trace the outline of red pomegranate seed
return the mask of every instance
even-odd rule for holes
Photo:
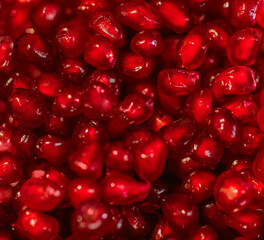
[[[191,18],[189,10],[184,1],[180,0],[175,1],[169,0],[152,0],[152,4],[153,4],[160,14],[162,18],[162,22],[163,26],[170,29],[178,34],[184,33],[189,30],[191,23]]]
[[[160,27],[161,23],[161,19],[159,15],[155,9],[148,3],[142,0],[133,0],[122,4],[116,7],[115,11],[115,15],[119,21],[123,24],[128,26],[138,31],[157,29]]]
[[[249,205],[252,198],[253,192],[251,185],[247,181],[247,179],[240,174],[232,170],[224,172],[218,177],[216,182],[214,186],[214,195],[217,205],[219,209],[228,213],[236,212],[240,211],[244,209]]]
[[[38,211],[28,209],[24,209],[19,212],[18,218],[15,225],[16,226],[16,230],[19,234],[22,237],[30,239],[52,239],[58,234],[59,230],[59,223],[56,218]]]
[[[59,185],[55,182],[52,181],[48,179],[36,179],[32,178],[32,179],[27,180],[22,186],[20,193],[21,195],[21,199],[22,203],[32,209],[40,211],[50,211],[54,209],[60,202],[61,201],[63,196],[63,192]]]
[[[227,56],[230,62],[234,65],[253,65],[255,61],[256,57],[262,38],[262,33],[260,30],[252,28],[245,28],[243,29],[238,31],[233,35],[230,38],[227,45]]]
[[[171,229],[177,233],[187,233],[193,229],[196,225],[198,222],[198,215],[199,215],[197,206],[196,206],[188,196],[189,195],[179,194],[171,194],[166,196],[164,203],[162,205],[162,210],[166,220],[168,221],[168,224]]]
[[[112,205],[128,205],[132,204],[136,202],[143,201],[147,196],[150,187],[149,183],[140,182],[129,176],[116,172],[113,171],[108,174],[102,181],[102,192],[104,201]]]

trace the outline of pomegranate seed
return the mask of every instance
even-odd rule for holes
[[[159,28],[161,24],[161,20],[159,15],[153,7],[148,3],[144,1],[140,0],[133,0],[122,4],[118,6],[115,10],[115,15],[119,21],[128,26],[138,31],[157,29]]]
[[[163,26],[170,29],[175,32],[179,34],[181,33],[185,33],[190,27],[191,23],[191,17],[187,7],[184,1],[179,0],[175,1],[169,0],[152,0],[152,4],[153,4],[160,14],[162,18],[162,22]]]
[[[59,228],[59,223],[55,218],[41,212],[36,211],[27,209],[25,209],[20,211],[18,218],[15,225],[16,229],[20,236],[25,238],[32,239],[52,239],[58,234]],[[31,223],[34,222],[34,224]]]
[[[16,89],[11,95],[8,100],[9,105],[13,116],[19,123],[27,127],[31,128],[35,128],[40,126],[43,124],[47,109],[47,107],[45,101],[40,96],[33,93],[25,89]]]
[[[55,40],[58,48],[61,53],[65,56],[70,58],[74,58],[77,57],[82,54],[83,50],[83,46],[85,42],[85,31],[82,27],[80,23],[75,21],[65,23],[59,26],[56,36]]]
[[[147,142],[140,144],[135,150],[135,169],[137,174],[142,180],[149,181],[154,181],[158,179],[162,173],[164,167],[167,154],[167,147],[165,143],[159,136],[154,136],[150,138],[149,138]]]
[[[48,179],[29,179],[23,184],[20,192],[21,194],[21,201],[30,208],[35,210],[42,211],[50,211],[54,209],[59,203],[62,199],[63,195],[63,193],[60,187],[57,183],[52,181]]]
[[[94,35],[96,36],[89,36],[86,42],[84,49],[84,58],[87,63],[94,67],[99,69],[104,70],[112,69],[115,65],[117,58],[117,50],[115,46],[111,41],[104,37]]]
[[[218,235],[216,231],[210,226],[209,225],[205,225],[205,226],[200,227],[196,230],[195,231],[192,236],[191,239],[194,240],[199,240],[203,238],[205,239],[212,240],[218,240]]]
[[[110,118],[113,114],[114,111],[117,106],[117,101],[116,97],[109,87],[102,83],[97,81],[94,81],[89,84],[86,88],[83,94],[83,112],[86,116],[87,118],[97,120],[106,120]]]
[[[102,189],[103,199],[108,203],[112,205],[129,205],[134,203],[137,202],[143,201],[147,196],[150,187],[149,183],[140,182],[126,175],[116,172],[113,171],[108,174],[102,181]]]
[[[197,224],[198,220],[198,209],[196,205],[191,201],[187,195],[181,194],[170,194],[172,195],[167,195],[163,204],[162,205],[162,210],[165,217],[168,222],[169,227],[174,231],[178,233],[187,233]]]
[[[234,171],[231,170],[224,172],[218,177],[216,182],[214,186],[214,195],[218,208],[228,213],[237,212],[244,209],[249,205],[253,194],[251,185],[247,181],[245,177]]]
[[[262,34],[260,30],[252,28],[245,28],[243,29],[238,31],[233,35],[230,38],[227,45],[227,55],[230,62],[234,65],[253,65],[255,61],[259,46],[261,42],[262,36]]]
[[[72,232],[78,236],[78,239],[84,239],[88,237],[86,236],[102,236],[106,232],[108,224],[110,220],[110,215],[109,208],[106,204],[99,202],[89,201],[84,203],[77,207],[77,208],[74,212],[71,220]]]
[[[159,32],[154,30],[146,30],[148,31],[143,31],[138,33],[131,39],[130,46],[131,50],[135,53],[147,58],[155,57],[162,53],[164,47],[163,40]]]
[[[206,34],[206,29],[201,27],[199,27],[192,29],[186,36],[186,37],[182,39],[178,46],[177,63],[177,65],[181,68],[186,68],[190,70],[193,70],[198,68],[203,63],[209,44],[209,39]]]
[[[3,72],[9,72],[10,70],[13,57],[14,53],[14,43],[10,36],[0,36],[0,51],[1,55],[0,62],[0,71]]]
[[[260,5],[261,1],[259,0],[252,0],[254,1],[245,0],[239,1],[241,0],[233,0],[235,1],[230,1],[229,14],[229,19],[230,21],[235,27],[240,28],[251,27],[255,25],[256,21],[256,14]]]
[[[119,46],[123,45],[125,40],[125,36],[123,30],[119,24],[114,18],[110,12],[106,11],[99,11],[94,13],[91,17],[88,25],[91,30],[96,34],[98,34],[107,38],[111,41],[115,43]]]
[[[70,198],[71,204],[76,208],[82,203],[92,200],[96,201],[100,201],[101,195],[100,185],[94,181],[89,179],[83,178],[78,178],[70,182],[68,189],[68,194]]]
[[[165,94],[170,95],[187,95],[193,92],[200,87],[200,78],[198,72],[186,70],[178,69],[164,69],[159,73],[158,78],[158,86],[160,90],[161,91]]]

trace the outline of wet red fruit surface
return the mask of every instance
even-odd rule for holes
[[[257,0],[47,0],[0,0],[0,239],[7,240],[228,240],[264,240],[264,64],[263,57],[264,1]]]

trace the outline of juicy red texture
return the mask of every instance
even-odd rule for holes
[[[16,89],[11,95],[8,100],[9,105],[11,110],[11,112],[14,118],[17,119],[20,124],[30,128],[35,128],[40,126],[43,124],[45,116],[47,111],[47,107],[45,102],[42,97],[29,91],[25,89]]]
[[[68,159],[69,167],[69,168],[79,176],[84,177],[88,177],[94,179],[99,179],[102,173],[103,167],[103,165],[100,147],[99,143],[94,142],[88,145],[86,145],[77,150],[70,155]]]
[[[51,239],[57,235],[59,231],[59,223],[56,218],[50,216],[41,212],[36,211],[34,210],[26,209],[22,209],[19,214],[15,226],[16,224],[16,231],[18,232],[19,236],[27,238],[31,240],[36,239]],[[33,221],[36,224],[32,224]]]
[[[155,57],[162,53],[164,47],[163,40],[159,32],[154,30],[146,30],[148,31],[143,31],[136,34],[131,40],[130,47],[133,52],[142,56],[143,57]]]
[[[217,205],[219,209],[228,213],[236,212],[240,211],[244,209],[249,205],[252,198],[252,188],[250,184],[245,177],[232,170],[228,170],[230,171],[223,172],[218,178],[214,186],[214,195]]]
[[[63,196],[63,192],[59,185],[55,182],[52,181],[48,179],[35,179],[33,178],[28,180],[23,184],[20,192],[21,196],[21,200],[23,204],[28,206],[31,210],[32,209],[40,211],[50,211],[54,209],[60,202],[61,201]]]
[[[178,34],[184,33],[188,31],[190,27],[191,23],[191,18],[190,13],[187,6],[185,2],[181,0],[174,1],[170,0],[152,0],[151,2],[160,14],[162,18],[162,25],[165,27],[170,29]]]
[[[227,45],[227,56],[230,62],[234,65],[252,65],[254,64],[257,52],[262,39],[262,33],[260,30],[252,28],[245,28],[243,29],[238,31],[233,35],[230,38]]]
[[[162,174],[165,163],[168,150],[166,145],[162,138],[158,136],[154,136],[150,138],[149,138],[147,142],[140,144],[135,150],[135,169],[137,174],[142,180],[149,181],[153,181],[157,180],[160,176]]]
[[[168,221],[168,224],[171,229],[177,233],[186,233],[193,229],[197,223],[198,221],[198,215],[199,215],[197,206],[196,206],[188,196],[189,195],[179,194],[170,194],[172,195],[167,195],[163,204],[162,205],[162,210],[164,215]]]
[[[117,101],[116,97],[109,87],[102,83],[97,81],[93,81],[86,87],[84,92],[83,95],[83,105],[82,109],[84,114],[85,114],[88,119],[97,120],[106,120],[110,118],[113,114],[114,111],[117,106]]]
[[[200,85],[200,77],[198,73],[198,72],[186,70],[178,69],[164,69],[159,73],[158,78],[158,86],[160,90],[161,91],[165,94],[170,95],[188,95],[198,89]]]
[[[120,25],[115,19],[111,13],[107,11],[96,11],[91,17],[88,24],[89,28],[95,33],[105,37],[109,39],[111,41],[115,43],[119,46],[123,45],[125,40],[125,35],[123,30]]]
[[[89,200],[100,201],[101,197],[101,192],[100,185],[96,182],[90,179],[86,178],[78,178],[70,182],[68,189],[68,193],[72,204],[75,208],[82,203],[83,203]]]
[[[128,205],[132,204],[136,202],[143,201],[147,196],[150,186],[148,182],[146,183],[138,181],[137,181],[131,177],[117,172],[111,171],[102,181],[102,192],[104,201],[112,205]]]
[[[93,35],[95,36],[89,36],[86,41],[84,49],[84,58],[87,63],[96,68],[103,70],[107,70],[111,69],[115,66],[117,58],[117,50],[115,46],[111,41],[104,37],[97,35]]]
[[[119,21],[123,24],[128,26],[138,31],[146,30],[157,29],[160,27],[161,23],[161,19],[157,11],[148,3],[144,1],[140,0],[134,0],[127,2],[120,5],[115,9],[115,15]]]
[[[45,135],[39,138],[38,139],[36,145],[36,152],[39,157],[45,159],[51,163],[57,165],[59,165],[65,162],[70,151],[70,146],[69,142],[58,138],[51,135]]]
[[[79,22],[78,22],[72,21],[74,22],[70,22],[60,25],[56,34],[56,36],[55,41],[60,52],[65,56],[70,58],[74,58],[79,56],[83,51],[83,46],[85,42],[85,37],[84,30]]]
[[[264,199],[264,155],[262,150],[264,135],[264,74],[263,47],[264,5],[262,0],[72,0],[0,0],[0,230],[0,238],[6,239],[53,240],[132,240],[136,239],[169,240],[243,240],[263,240]]]
[[[213,172],[207,171],[203,171],[199,170],[193,172],[183,179],[182,183],[181,184],[181,189],[186,193],[190,195],[194,201],[198,203],[202,202],[207,199],[213,195],[213,187],[216,181],[217,177]]]
[[[14,51],[14,43],[10,36],[1,36],[0,39],[0,51],[1,55],[0,62],[0,71],[3,72],[9,72],[11,67]]]

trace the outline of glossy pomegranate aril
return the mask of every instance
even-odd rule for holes
[[[117,65],[118,72],[122,75],[129,78],[138,79],[147,78],[153,73],[154,69],[155,62],[154,59],[150,58],[143,58],[140,56],[136,54],[128,52],[124,53],[121,53],[118,60]]]
[[[164,126],[165,126],[173,122],[173,118],[170,115],[159,109],[155,111],[150,119],[149,118],[148,125],[150,126],[151,130],[155,132],[156,133]]]
[[[48,33],[50,30],[54,30],[57,26],[59,23],[62,13],[60,5],[56,2],[48,1],[46,2],[42,2],[37,5],[31,12],[31,18],[33,23],[37,28],[39,30],[42,32]]]
[[[240,174],[232,170],[224,172],[218,177],[216,182],[214,186],[214,195],[218,208],[228,213],[232,213],[237,212],[244,209],[249,205],[252,198],[253,193],[251,185],[247,181],[247,179]]]
[[[209,21],[205,26],[208,35],[210,39],[210,42],[209,49],[212,49],[213,51],[218,53],[222,55],[226,55],[226,50],[228,45],[228,41],[232,33],[232,29],[231,27],[226,21],[222,20],[212,20],[214,21]]]
[[[160,91],[168,95],[187,95],[193,92],[199,88],[200,84],[200,77],[198,72],[180,69],[164,69],[159,73],[157,81]]]
[[[135,150],[135,170],[137,174],[142,180],[149,181],[154,181],[158,179],[162,173],[163,171],[167,155],[167,147],[165,143],[161,137],[158,136],[154,136],[149,138],[147,142],[140,144]]]
[[[88,24],[89,28],[96,34],[98,34],[107,38],[119,46],[123,45],[125,41],[125,35],[123,31],[123,30],[119,24],[114,18],[110,12],[106,11],[96,11],[91,17]]]
[[[225,145],[229,145],[239,139],[239,126],[237,120],[233,115],[231,111],[223,107],[219,108],[213,109],[208,118],[208,129],[209,133],[214,139],[219,141],[225,144]]]
[[[256,17],[259,6],[260,8],[261,1],[259,0],[232,0],[234,1],[230,1],[229,14],[228,16],[230,21],[236,28],[240,28],[251,27],[255,25],[256,21]]]
[[[77,208],[73,213],[71,220],[71,227],[74,234],[76,235],[77,239],[87,239],[87,236],[94,237],[98,237],[104,235],[107,229],[110,220],[110,216],[109,207],[105,204],[101,202],[89,201],[88,201],[77,207]]]
[[[20,124],[30,128],[35,128],[40,126],[43,124],[45,116],[47,111],[47,107],[45,102],[42,98],[42,97],[31,92],[25,89],[16,89],[9,98],[8,101],[12,114],[15,119],[17,119]]]
[[[82,82],[86,76],[90,71],[89,67],[88,67],[84,61],[84,60],[77,58],[73,59],[69,58],[63,58],[60,62],[58,67],[59,75],[65,80],[71,83],[78,84]]]
[[[133,124],[139,124],[144,122],[150,118],[153,113],[153,109],[154,105],[153,99],[150,98],[142,94],[137,93],[135,94],[130,94],[125,97],[120,103],[118,109],[122,116],[128,123]]]
[[[36,179],[32,178],[32,179],[27,180],[22,186],[20,193],[21,195],[21,199],[22,203],[32,209],[42,211],[50,211],[54,209],[60,202],[62,200],[63,194],[62,190],[58,184],[48,179]]]
[[[212,103],[212,95],[209,89],[207,88],[200,88],[195,92],[190,95],[189,96],[186,100],[185,102],[185,106],[184,110],[188,115],[196,120],[201,126],[205,126],[207,122],[207,119],[211,111]]]
[[[83,47],[85,42],[85,31],[84,29],[79,22],[73,21],[72,22],[68,22],[61,25],[60,25],[56,34],[55,41],[58,49],[65,57],[74,58],[75,58],[81,55],[83,51]]]
[[[11,68],[12,61],[14,53],[14,43],[10,36],[0,36],[0,56],[1,54],[0,61],[0,72],[9,72]]]
[[[181,189],[182,189],[184,193],[188,194],[192,197],[193,201],[198,203],[202,202],[207,199],[213,195],[213,187],[216,181],[217,177],[213,172],[207,171],[198,170],[193,172],[183,179],[183,180],[181,184]]]
[[[74,117],[80,114],[82,106],[82,87],[70,84],[69,84],[62,90],[61,91],[55,99],[52,106],[52,110],[55,115],[65,117]]]
[[[55,98],[59,93],[63,85],[63,81],[55,74],[51,74],[47,73],[46,74],[42,74],[36,79],[34,84],[33,87],[34,90],[39,92],[44,98],[51,99]]]
[[[99,201],[101,197],[101,192],[100,185],[96,182],[90,179],[86,178],[77,178],[72,181],[71,182],[68,187],[68,194],[72,205],[76,208],[82,203],[86,202],[90,200]]]
[[[197,28],[192,29],[182,40],[178,45],[177,64],[180,68],[185,68],[191,70],[197,69],[203,62],[210,42],[208,36],[207,36],[205,28],[201,27],[197,27]]]
[[[50,113],[46,116],[45,121],[45,129],[47,132],[49,134],[59,138],[64,138],[71,135],[72,131],[72,121],[70,118],[66,118],[58,116],[53,115],[55,114]]]
[[[117,101],[116,97],[109,87],[102,83],[97,81],[94,81],[89,84],[86,88],[83,94],[83,105],[82,109],[84,114],[85,114],[88,119],[99,120],[106,120],[110,118],[113,114],[114,111],[117,106]]]
[[[79,147],[81,147],[94,142],[107,143],[108,139],[109,138],[104,125],[99,122],[98,122],[84,118],[79,121],[75,126],[72,137],[75,144]]]
[[[245,28],[243,29],[238,31],[232,36],[230,38],[228,42],[227,49],[227,56],[230,62],[234,65],[253,65],[255,61],[259,46],[261,42],[262,38],[262,34],[260,30],[252,28]]]
[[[88,177],[94,179],[99,179],[102,173],[103,168],[102,155],[101,157],[100,146],[97,142],[86,145],[72,153],[68,158],[69,168],[79,176],[84,177]]]
[[[44,40],[42,36],[35,34],[26,34],[16,40],[15,46],[15,50],[18,56],[20,57],[21,61],[27,61],[35,64],[41,67],[49,68],[51,66],[53,59],[53,51],[52,47],[48,42]]]
[[[189,149],[189,154],[192,159],[200,164],[200,165],[210,167],[216,166],[220,161],[222,157],[224,146],[219,143],[204,132],[202,132],[192,143]]]
[[[130,49],[135,53],[147,58],[155,57],[162,53],[164,47],[163,40],[159,32],[154,30],[146,30],[148,31],[144,31],[140,32],[133,36],[130,43]]]
[[[112,205],[130,205],[134,203],[142,201],[147,197],[150,186],[148,182],[146,183],[135,180],[134,178],[114,171],[112,171],[104,178],[103,179],[101,184],[103,197],[104,201]]]
[[[52,239],[58,234],[59,230],[59,222],[55,218],[43,213],[36,211],[28,209],[24,209],[22,210],[21,210],[16,221],[15,225],[15,229],[21,237],[23,237],[31,240],[38,239],[44,240],[48,239]]]
[[[175,151],[175,152],[184,150],[184,147],[187,147],[191,142],[196,135],[197,131],[197,125],[195,121],[193,119],[189,118],[180,118],[172,123],[165,126],[160,129],[159,133],[162,137],[169,148],[169,150]]]
[[[15,156],[8,152],[3,152],[1,153],[0,154],[0,184],[3,185],[7,185],[13,183],[14,183],[20,180],[22,175],[22,168],[21,164]]]
[[[84,81],[82,84],[85,88],[89,86],[91,84],[89,83],[96,82],[94,81],[100,82],[108,86],[116,96],[118,99],[120,95],[120,86],[121,80],[118,76],[114,71],[96,70],[90,74]]]
[[[67,160],[68,155],[70,151],[70,146],[69,142],[58,138],[51,135],[45,135],[39,138],[38,139],[36,145],[36,151],[37,155],[41,158],[43,158],[50,162],[52,164],[59,165],[63,163]]]
[[[115,46],[111,41],[104,37],[96,35],[92,36],[89,36],[86,41],[86,43],[84,49],[84,58],[86,62],[92,66],[101,70],[107,70],[111,69],[115,66],[117,58],[117,50]]]
[[[188,196],[183,194],[169,194],[165,199],[165,200],[162,205],[162,210],[166,220],[167,220],[170,228],[177,233],[185,233],[185,234],[192,230],[196,225],[198,222],[198,215],[199,215],[197,206],[196,206]]]
[[[219,238],[219,237],[216,231],[211,226],[207,225],[200,227],[194,231],[194,232],[191,236],[190,240],[218,240]]]
[[[124,143],[120,141],[116,141],[108,144],[105,147],[105,164],[107,169],[111,170],[115,170],[122,173],[129,174],[132,172],[134,164],[134,154]]]
[[[237,96],[226,102],[223,106],[231,111],[235,117],[243,123],[250,121],[251,119],[255,117],[259,109],[257,101],[254,95],[241,95],[241,96]]]
[[[142,0],[131,0],[116,7],[115,11],[115,15],[117,18],[121,23],[134,29],[137,31],[149,30],[153,29],[157,29],[160,27],[161,23],[161,19],[159,15],[155,9],[147,2]]]
[[[4,206],[8,206],[11,202],[12,198],[12,194],[13,188],[10,186],[0,186],[0,204]]]
[[[247,67],[241,66],[236,66],[229,68],[215,77],[213,84],[211,88],[214,96],[217,97],[222,96],[228,94],[248,94],[252,92],[256,89],[256,79],[253,70]]]
[[[21,158],[26,160],[34,155],[34,151],[36,142],[37,140],[37,136],[30,130],[26,128],[22,127],[17,127],[13,132],[11,137],[11,141],[15,148],[16,152],[17,155]]]
[[[186,5],[184,1],[180,0],[175,1],[171,0],[152,0],[152,3],[160,14],[162,18],[162,25],[167,28],[177,33],[178,34],[184,33],[188,31],[191,25],[191,16],[187,6]]]
[[[261,150],[261,152],[259,152],[253,162],[252,168],[254,173],[256,177],[264,183],[264,173],[263,175],[264,169],[264,154]]]
[[[238,212],[226,217],[227,219],[228,225],[236,230],[242,235],[255,238],[259,236],[263,229],[263,220],[262,216],[259,212],[248,209],[245,209],[244,211]]]

